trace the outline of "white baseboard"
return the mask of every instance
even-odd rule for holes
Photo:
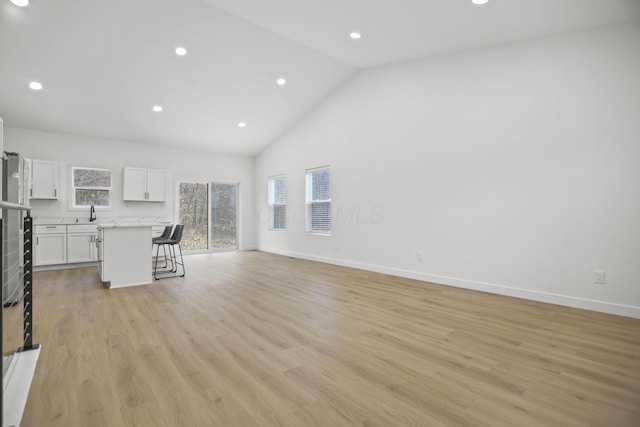
[[[331,258],[295,252],[286,251],[260,246],[257,250],[281,255],[369,271],[427,282],[502,295],[576,308],[640,319],[640,307],[588,299],[577,297],[538,291],[511,287],[497,284],[430,274],[351,261]]]
[[[34,272],[45,271],[58,270],[71,269],[91,267],[95,267],[97,265],[97,261],[90,262],[86,262],[65,264],[45,265],[37,266],[32,267]]]

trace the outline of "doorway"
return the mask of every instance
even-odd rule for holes
[[[224,250],[238,250],[238,183],[232,183],[180,180],[178,184],[178,198],[177,203],[179,223],[184,224],[185,228],[181,245],[186,252],[200,252]]]

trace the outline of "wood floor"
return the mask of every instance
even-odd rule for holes
[[[607,315],[464,290],[257,252],[187,256],[187,276],[140,287],[111,290],[103,289],[93,268],[36,273],[35,282],[35,338],[43,347],[22,427],[147,426],[516,426],[640,426],[640,320]]]

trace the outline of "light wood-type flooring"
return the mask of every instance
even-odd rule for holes
[[[104,290],[92,268],[37,273],[35,277],[35,340],[43,346],[22,427],[177,426],[475,426],[577,426],[640,427],[640,320],[614,316],[437,285],[258,252],[239,252],[188,256],[186,278],[159,281],[149,286]]]

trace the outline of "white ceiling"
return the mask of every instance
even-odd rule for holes
[[[325,98],[359,68],[374,66],[500,43],[640,19],[640,0],[490,0],[486,6],[473,6],[469,0],[61,0],[32,0],[27,8],[18,8],[6,0],[0,0],[0,113],[7,126],[27,128],[103,138],[200,149],[216,152],[253,156]],[[42,81],[45,90],[33,92],[27,86],[31,80]],[[179,44],[189,49],[186,57],[177,57],[173,51]],[[357,42],[348,38],[349,31],[361,31],[364,37]],[[277,86],[274,81],[281,76],[288,78],[286,86]],[[161,114],[150,111],[154,103],[164,106]],[[248,123],[243,129],[236,126],[239,121]]]
[[[473,5],[470,0],[263,0],[204,0],[213,5],[243,18],[249,21],[355,67],[362,68],[421,58],[432,55],[566,32],[640,19],[640,0],[491,0],[484,6]],[[356,43],[345,37],[351,31],[362,32],[363,38]]]

